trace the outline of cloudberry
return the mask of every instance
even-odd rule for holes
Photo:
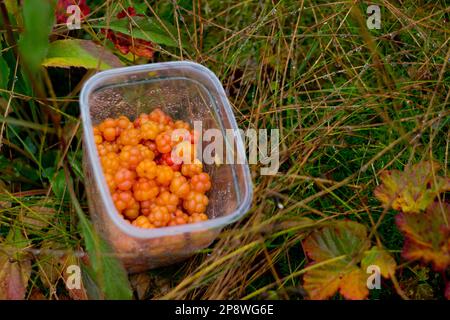
[[[121,168],[114,174],[114,179],[118,189],[124,191],[131,189],[134,183],[136,176],[135,172],[127,169],[125,168]]]
[[[132,129],[127,129],[123,130],[118,139],[118,143],[122,145],[136,145],[140,143],[141,137],[140,131],[139,129],[131,128]]]
[[[193,190],[202,193],[204,193],[210,190],[211,186],[211,182],[209,174],[208,174],[204,172],[201,173],[196,175],[192,177],[190,183],[192,191]]]
[[[150,120],[148,114],[142,113],[135,119],[134,124],[134,125],[136,128],[140,128],[142,125],[144,123]]]
[[[141,153],[143,159],[145,159],[154,160],[155,156],[154,152],[148,147],[142,144],[138,144],[137,146],[139,150]]]
[[[134,145],[133,146],[129,145],[125,145],[122,149],[119,156],[120,160],[122,166],[129,169],[134,170],[143,159],[143,156],[141,152],[139,147]]]
[[[185,198],[188,194],[190,190],[190,186],[189,183],[185,177],[181,175],[176,175],[172,180],[170,186],[170,191],[174,194],[181,198]]]
[[[188,130],[190,129],[190,125],[188,123],[181,120],[178,120],[174,122],[174,128],[179,129],[183,129]]]
[[[125,116],[121,115],[117,120],[117,126],[119,129],[119,134],[123,131],[127,129],[135,128],[132,122]]]
[[[183,164],[181,168],[181,172],[184,176],[189,177],[193,177],[193,176],[201,173],[202,171],[202,164],[200,163],[193,163],[189,164]]]
[[[157,135],[155,141],[157,149],[160,153],[169,153],[172,149],[172,143],[171,136],[169,132],[165,131]]]
[[[149,115],[149,119],[155,122],[166,125],[170,123],[171,120],[169,116],[163,112],[160,108],[155,108]]]
[[[156,199],[155,202],[158,206],[166,207],[168,209],[169,213],[172,213],[176,211],[179,201],[178,197],[175,194],[165,191],[161,193],[160,193]]]
[[[150,200],[155,199],[159,192],[159,188],[154,180],[149,180],[145,178],[140,178],[133,186],[133,192],[134,196],[137,201],[146,201]]]
[[[119,157],[116,153],[112,152],[110,152],[105,155],[101,157],[101,164],[104,172],[114,174],[116,173],[120,166],[120,161]]]
[[[206,207],[208,204],[208,198],[203,194],[199,192],[194,191],[190,191],[186,198],[185,198],[183,202],[183,206],[188,212],[192,214],[195,213],[203,213],[206,211]]]
[[[106,182],[111,193],[115,191],[117,187],[116,183],[115,182],[114,175],[109,173],[105,173],[107,172],[104,173]]]
[[[189,223],[193,223],[200,222],[208,220],[208,218],[206,214],[202,213],[195,213],[188,217],[188,221]]]
[[[124,212],[122,211],[128,208],[132,208],[135,202],[135,200],[131,192],[129,191],[116,191],[112,196],[113,201],[115,205],[115,206],[119,212]]]
[[[180,225],[188,223],[189,219],[189,216],[179,209],[178,209],[171,215],[171,219],[168,225],[171,226]]]
[[[156,122],[149,120],[148,121],[142,124],[140,128],[141,132],[141,137],[146,140],[155,140],[158,135],[161,131],[161,130],[160,126]]]
[[[97,145],[97,149],[100,156],[103,156],[110,152],[114,152],[117,153],[120,149],[118,145],[114,142],[105,142],[105,141],[102,143]]]
[[[166,154],[162,154],[160,159],[159,164],[168,166],[174,171],[180,171],[181,169],[181,164],[175,164],[171,156],[171,153],[164,153]]]
[[[142,201],[140,202],[140,206],[141,214],[148,216],[150,213],[152,208],[157,205],[153,202],[154,201],[148,200],[146,201]]]
[[[170,184],[174,174],[173,170],[168,166],[166,165],[158,165],[157,168],[156,177],[156,181],[161,185],[167,186]]]
[[[138,227],[149,229],[155,228],[150,222],[148,218],[144,216],[138,216],[132,223],[132,225]]]
[[[162,227],[167,225],[167,224],[170,220],[170,215],[168,210],[166,207],[156,206],[152,208],[150,213],[148,217],[149,221],[156,227]]]
[[[148,159],[144,159],[144,160],[140,162],[138,166],[136,168],[136,172],[139,177],[141,177],[149,179],[154,179],[157,175],[158,169],[159,171],[158,167],[154,161]]]
[[[131,205],[125,209],[124,208],[123,214],[127,219],[132,220],[136,219],[139,215],[140,209],[139,203],[135,201],[134,201],[132,205]]]

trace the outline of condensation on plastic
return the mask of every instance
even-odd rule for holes
[[[88,197],[89,210],[95,227],[109,242],[129,272],[137,272],[179,262],[211,244],[223,227],[235,221],[244,215],[250,207],[252,199],[252,186],[250,174],[246,160],[244,146],[230,105],[220,82],[210,69],[196,63],[184,61],[159,63],[114,69],[98,73],[86,82],[81,92],[80,103],[83,131],[85,183]],[[141,113],[148,113],[159,107],[175,119],[181,119],[193,125],[194,121],[202,121],[203,131],[212,128],[219,129],[226,138],[225,129],[234,129],[235,135],[233,140],[224,139],[227,144],[226,148],[235,152],[226,152],[226,157],[230,160],[230,154],[243,161],[237,164],[205,165],[205,171],[211,175],[213,184],[212,189],[208,192],[209,202],[207,213],[209,220],[203,222],[155,229],[144,229],[135,227],[125,222],[119,215],[115,208],[102,171],[93,137],[93,126],[107,118],[125,115],[133,120]]]

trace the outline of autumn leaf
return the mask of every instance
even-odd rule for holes
[[[312,299],[326,299],[332,296],[339,290],[342,295],[347,299],[365,299],[368,295],[368,290],[366,284],[367,275],[362,271],[358,265],[363,257],[363,253],[369,248],[370,244],[367,237],[367,230],[365,226],[353,221],[338,221],[314,232],[306,238],[303,244],[304,249],[309,258],[313,260],[310,265],[311,269],[304,275],[304,287],[308,292]]]
[[[374,246],[368,251],[364,252],[364,257],[361,262],[361,266],[363,270],[367,270],[368,266],[375,265],[380,268],[381,275],[386,278],[390,278],[391,276],[395,274],[396,264],[395,260],[387,251],[380,247]]]
[[[10,231],[5,241],[0,242],[0,300],[20,300],[25,298],[26,291],[31,272],[31,262],[28,255],[23,252],[23,248],[27,246],[28,242],[23,236],[18,228],[13,227]]]
[[[437,175],[440,168],[439,163],[432,161],[424,161],[411,166],[406,166],[404,171],[394,170],[384,171],[380,177],[382,184],[377,187],[374,192],[376,197],[382,202],[385,207],[391,207],[396,210],[404,212],[420,212],[426,209],[429,204],[433,202],[437,194],[443,192],[450,190],[450,179],[441,177]]]
[[[412,260],[421,260],[426,263],[432,263],[435,270],[445,270],[450,264],[450,204],[435,202],[429,206],[424,214],[420,215],[414,215],[402,213],[396,216],[396,221],[398,228],[405,234],[405,241],[402,254],[405,259]]]

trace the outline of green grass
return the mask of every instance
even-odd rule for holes
[[[252,208],[244,219],[225,229],[212,246],[183,263],[145,273],[151,287],[141,298],[221,299],[240,298],[304,298],[302,271],[308,263],[300,243],[315,226],[302,227],[302,217],[310,217],[318,227],[322,221],[345,218],[359,221],[372,230],[381,216],[381,222],[373,235],[400,260],[403,238],[394,225],[393,210],[384,214],[380,202],[374,198],[373,190],[379,183],[378,174],[385,169],[398,169],[424,159],[434,159],[442,164],[447,176],[449,147],[450,47],[449,9],[443,1],[374,1],[381,6],[381,30],[366,30],[366,4],[352,6],[353,1],[179,1],[175,8],[166,1],[88,1],[92,12],[88,23],[115,13],[129,2],[139,4],[148,14],[172,22],[184,36],[186,48],[164,47],[156,51],[153,61],[194,60],[212,69],[223,83],[241,128],[280,128],[280,170],[276,176],[259,176],[259,165],[251,166],[255,190]],[[82,69],[48,69],[43,78],[46,96],[40,96],[22,68],[16,68],[15,48],[8,42],[6,30],[0,23],[0,51],[10,70],[9,82],[0,91],[2,142],[0,161],[0,185],[2,189],[0,211],[0,235],[5,237],[12,225],[17,222],[36,249],[47,241],[62,244],[65,249],[81,250],[82,242],[76,227],[77,218],[64,183],[63,164],[68,163],[78,200],[87,214],[87,205],[83,182],[78,94],[87,73]],[[55,218],[50,225],[33,233],[31,226],[19,221],[23,210],[43,201],[56,210]],[[38,259],[35,259],[28,292],[40,292],[47,298],[56,299],[68,294],[57,278],[51,285],[43,283]],[[68,33],[64,26],[56,27],[51,37],[99,39],[99,31],[84,24],[84,29]],[[443,278],[429,270],[433,276],[421,281],[431,287],[433,298],[443,298]],[[371,292],[371,298],[398,298],[398,292],[388,279],[381,292]],[[419,288],[414,272],[405,272],[397,276],[400,282]],[[61,129],[51,121],[51,113],[60,117]],[[61,147],[61,135],[68,144]],[[407,263],[412,269],[418,263]]]

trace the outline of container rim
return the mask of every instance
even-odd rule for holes
[[[105,205],[108,216],[120,230],[129,236],[136,238],[146,239],[183,234],[197,231],[201,232],[211,229],[223,227],[236,221],[240,218],[250,209],[253,196],[253,192],[252,181],[245,152],[244,144],[240,135],[236,135],[236,139],[237,151],[242,150],[243,167],[243,171],[245,183],[245,192],[241,202],[234,212],[225,216],[219,217],[202,222],[161,228],[149,229],[138,228],[124,222],[118,213],[114,205],[101,168],[98,154],[93,137],[93,131],[89,105],[89,96],[94,90],[98,82],[114,76],[146,71],[156,71],[166,69],[193,69],[206,75],[217,91],[219,98],[223,105],[232,129],[238,129],[237,123],[222,85],[216,75],[208,68],[200,64],[189,61],[172,61],[133,66],[122,67],[99,72],[87,80],[83,86],[81,91],[79,100],[80,104],[84,143],[88,150],[87,154],[92,165],[94,178],[98,184],[101,199]]]

